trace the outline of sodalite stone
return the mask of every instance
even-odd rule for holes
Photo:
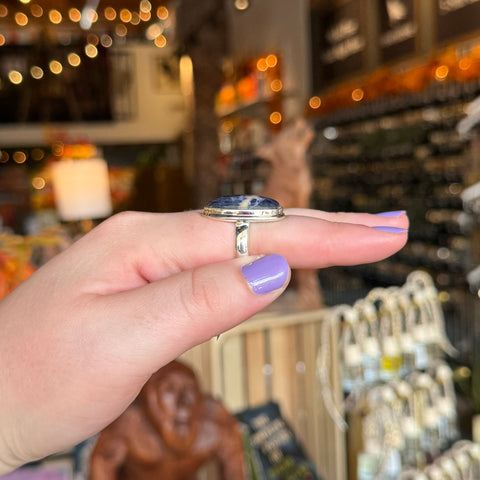
[[[219,197],[211,201],[207,205],[208,208],[228,209],[249,210],[278,209],[280,206],[278,202],[272,199],[266,197],[251,195],[236,195],[232,196],[225,196]]]

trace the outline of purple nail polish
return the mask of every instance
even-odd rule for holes
[[[390,217],[388,218],[398,217],[406,213],[406,211],[405,210],[402,210],[398,211],[390,211],[386,212],[378,213],[375,215],[382,217]]]
[[[249,264],[243,266],[241,270],[250,287],[254,293],[259,295],[269,293],[282,287],[287,279],[289,272],[289,267],[287,261],[281,256],[276,254],[272,254],[260,258]]]
[[[407,232],[407,229],[400,228],[387,226],[374,226],[376,227],[371,227],[373,228],[380,231],[394,233],[403,233]]]

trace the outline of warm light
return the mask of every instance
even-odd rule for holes
[[[162,48],[166,46],[167,42],[167,41],[164,35],[160,35],[155,38],[154,42],[157,47]]]
[[[460,60],[458,65],[460,70],[462,70],[464,71],[469,69],[472,65],[472,60],[469,58],[467,57]]]
[[[26,4],[30,3],[31,0],[20,0],[20,1],[22,4]]]
[[[68,13],[69,17],[72,22],[79,22],[81,19],[82,15],[80,11],[76,8],[71,8]]]
[[[249,0],[235,0],[234,5],[236,9],[242,11],[248,9],[248,8],[250,5],[250,4]]]
[[[275,111],[270,114],[270,122],[275,125],[280,123],[282,120],[282,116],[280,112]]]
[[[15,22],[20,26],[26,26],[28,23],[28,19],[27,15],[21,12],[17,12],[15,15]]]
[[[112,46],[113,42],[113,40],[110,35],[106,34],[103,34],[101,37],[100,41],[102,46],[106,48],[108,48]]]
[[[165,20],[168,18],[169,14],[167,7],[161,6],[157,8],[157,17],[161,20]]]
[[[232,132],[234,128],[234,125],[232,121],[230,120],[225,120],[221,125],[221,130],[228,134]]]
[[[180,87],[182,92],[185,97],[188,97],[192,95],[194,90],[193,85],[194,84],[193,77],[193,66],[192,61],[190,57],[186,55],[182,55],[179,62],[180,83]]]
[[[104,16],[106,20],[111,21],[115,20],[117,15],[117,14],[114,8],[110,7],[107,7],[104,11]]]
[[[115,32],[117,36],[122,37],[126,36],[127,34],[127,28],[126,26],[122,24],[118,24],[115,28]]]
[[[8,77],[11,83],[18,85],[19,84],[23,81],[23,77],[21,73],[19,71],[13,70],[8,73]]]
[[[351,95],[352,99],[356,102],[360,102],[364,97],[364,91],[360,88],[358,88],[353,90]]]
[[[133,12],[132,15],[132,20],[130,22],[132,25],[136,25],[135,26],[140,24],[141,20],[140,16],[137,12]]]
[[[85,54],[90,58],[95,58],[98,54],[98,50],[96,46],[92,44],[87,44],[85,47]]]
[[[6,42],[5,36],[1,34],[0,35],[0,46],[3,46]]]
[[[314,109],[318,109],[321,105],[321,98],[317,96],[314,96],[310,98],[309,103],[310,108]]]
[[[5,151],[0,151],[0,163],[7,163],[9,159],[9,154]]]
[[[63,156],[64,150],[64,145],[61,141],[54,143],[52,146],[52,152],[55,156],[59,157]]]
[[[152,8],[152,6],[149,0],[142,0],[140,3],[140,11],[143,12],[150,12]]]
[[[132,17],[130,10],[126,9],[122,9],[120,12],[120,19],[125,23],[127,23],[131,21]]]
[[[441,81],[445,80],[448,75],[449,71],[449,67],[446,65],[441,65],[437,67],[435,71],[435,76],[437,80]]]
[[[139,12],[140,19],[145,22],[147,22],[151,20],[151,14],[150,12],[146,12],[140,11],[142,12]]]
[[[24,152],[20,151],[16,151],[13,155],[13,160],[18,164],[24,164],[27,158]]]
[[[0,5],[0,18],[6,17],[8,14],[8,9],[5,5],[1,4]]]
[[[163,33],[163,28],[157,23],[150,25],[147,29],[145,34],[147,39],[152,41],[157,37]]]
[[[54,9],[53,9],[49,11],[49,20],[54,24],[60,24],[63,18],[61,14],[58,10]]]
[[[53,60],[49,62],[49,68],[51,72],[57,75],[61,73],[63,71],[63,67],[61,63],[60,62],[56,60]]]
[[[92,33],[91,33],[87,35],[87,43],[97,46],[99,43],[99,39],[97,35]]]
[[[282,82],[278,79],[275,79],[271,82],[270,87],[273,92],[279,92],[282,90],[283,86]]]
[[[31,158],[36,161],[39,161],[43,159],[45,155],[44,151],[42,149],[38,148],[34,148],[31,152]]]
[[[81,59],[79,55],[73,52],[68,54],[67,59],[69,64],[74,67],[78,67],[81,63]]]
[[[97,12],[93,8],[89,8],[86,12],[86,18],[88,22],[93,23],[97,22],[98,18],[98,16]]]
[[[262,71],[266,71],[268,67],[267,63],[265,58],[260,58],[257,62],[257,66],[256,64],[257,70]]]
[[[31,13],[34,17],[38,18],[42,17],[43,13],[43,8],[37,4],[32,4],[30,7]]]
[[[44,72],[42,68],[38,66],[32,66],[30,69],[30,73],[33,78],[38,80],[39,79],[43,78],[44,74]]]
[[[278,61],[277,57],[275,55],[271,54],[266,57],[266,63],[268,67],[272,68],[276,66]]]
[[[32,185],[34,189],[41,190],[45,187],[46,183],[45,179],[42,177],[37,176],[32,179]]]
[[[56,206],[61,218],[67,221],[108,217],[112,211],[108,169],[106,162],[102,159],[94,158],[86,160],[62,160],[52,163],[52,177]]]

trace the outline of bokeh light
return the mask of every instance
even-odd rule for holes
[[[95,58],[98,54],[98,50],[96,46],[92,44],[87,44],[85,47],[85,54],[90,58]]]
[[[129,23],[131,21],[132,17],[130,10],[126,9],[122,9],[120,12],[119,16],[121,21],[125,23]]]
[[[30,7],[30,9],[31,13],[34,17],[39,18],[43,16],[43,9],[40,5],[36,4],[32,4]]]
[[[13,159],[17,164],[21,164],[25,163],[27,159],[26,154],[22,151],[16,151],[13,155]]]
[[[157,17],[161,20],[165,20],[168,18],[169,14],[168,9],[164,6],[160,6],[157,10]]]
[[[280,79],[275,79],[271,82],[270,86],[271,90],[276,93],[277,93],[281,91],[283,87],[283,85]]]
[[[278,61],[276,55],[271,54],[267,56],[265,60],[268,67],[271,68],[275,67],[277,65]]]
[[[352,99],[356,102],[360,102],[364,97],[364,92],[361,88],[357,88],[353,90],[351,95]]]
[[[49,11],[49,19],[51,23],[55,24],[59,24],[61,23],[63,18],[61,13],[57,10],[55,9],[53,9]]]
[[[309,99],[309,104],[310,108],[315,109],[316,109],[320,108],[322,101],[321,103],[321,98],[317,96],[314,96]]]
[[[0,18],[3,18],[7,16],[8,14],[8,9],[4,4],[0,4]]]
[[[44,74],[44,72],[42,68],[38,66],[32,66],[30,69],[30,73],[32,77],[33,78],[37,80],[43,78]]]
[[[160,35],[155,38],[154,43],[157,47],[162,48],[166,46],[167,45],[167,41],[164,35]]]
[[[104,16],[106,20],[111,21],[115,20],[117,16],[116,10],[112,7],[106,7],[104,11]]]
[[[37,176],[32,179],[32,186],[34,189],[41,190],[45,187],[46,183],[45,179],[43,177]]]
[[[6,41],[5,36],[1,34],[0,35],[0,46],[1,46],[5,45]]]
[[[100,42],[103,47],[108,48],[112,46],[113,44],[113,40],[111,36],[107,34],[103,34],[100,39]]]
[[[63,67],[61,63],[60,62],[56,60],[53,60],[49,62],[49,68],[52,73],[57,75],[59,74],[63,71]]]
[[[26,26],[28,23],[28,19],[27,15],[22,12],[17,12],[15,15],[15,22],[20,26]]]
[[[281,123],[282,119],[282,116],[280,112],[276,111],[270,114],[270,122],[275,125]]]
[[[80,22],[82,16],[80,10],[79,10],[76,8],[71,8],[68,13],[69,17],[71,21],[76,23]]]
[[[127,27],[123,24],[118,24],[117,26],[116,24],[115,31],[116,35],[120,37],[123,37],[127,35]]]
[[[11,83],[17,85],[23,82],[23,77],[22,75],[19,71],[15,70],[13,70],[8,73],[8,77]]]
[[[69,53],[67,57],[67,60],[70,65],[74,67],[78,67],[81,63],[81,59],[79,55],[77,53],[71,52],[73,53]]]

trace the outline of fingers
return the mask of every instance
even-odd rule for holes
[[[259,257],[246,257],[203,266],[177,274],[134,290],[99,299],[103,305],[99,310],[111,312],[111,319],[108,326],[109,337],[116,340],[109,346],[115,350],[110,354],[117,358],[128,358],[134,368],[140,367],[151,373],[160,365],[179,355],[193,346],[220,334],[255,314],[277,298],[285,289],[290,277],[290,269],[285,259],[277,255]]]
[[[83,249],[82,264],[75,263],[72,269],[72,281],[78,281],[80,269],[86,285],[85,291],[92,293],[112,293],[138,287],[184,270],[188,270],[204,265],[234,258],[235,254],[234,244],[235,224],[203,217],[198,211],[171,214],[125,213],[112,217],[73,246],[72,253]],[[288,210],[286,218],[273,222],[250,223],[249,232],[249,252],[253,255],[276,253],[285,257],[292,268],[321,268],[333,265],[350,265],[377,261],[387,257],[402,248],[407,239],[408,218],[403,214],[396,217],[382,217],[377,215],[344,213],[332,214],[304,209]],[[403,229],[394,233],[378,230],[374,226],[393,227]],[[73,255],[77,260],[81,255]]]

